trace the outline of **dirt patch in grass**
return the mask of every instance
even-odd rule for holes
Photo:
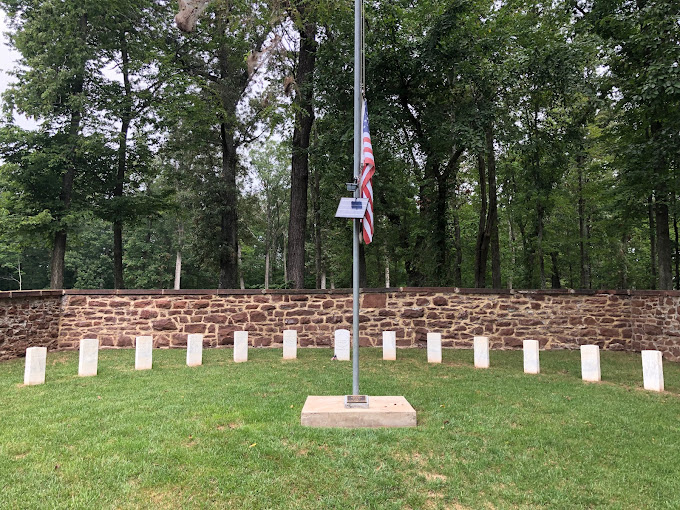
[[[427,457],[419,452],[409,453],[396,451],[393,456],[395,460],[402,464],[405,463],[411,463],[421,467],[425,466],[427,464],[429,456]]]
[[[446,476],[438,473],[426,472],[424,474],[426,480],[431,481],[439,481],[444,482],[448,479],[447,478]]]
[[[309,453],[309,449],[297,444],[291,443],[286,439],[282,439],[281,443],[283,446],[293,451],[297,457],[306,457]]]
[[[239,428],[243,425],[241,423],[233,422],[232,422],[225,425],[219,425],[215,428],[219,431],[224,431],[228,429],[230,430],[234,430]]]
[[[162,490],[158,489],[147,489],[143,491],[143,496],[146,501],[145,506],[152,508],[181,508],[181,496],[182,492],[176,488]]]

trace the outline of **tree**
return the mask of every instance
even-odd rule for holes
[[[74,196],[74,184],[84,168],[77,166],[87,145],[82,134],[85,126],[88,104],[85,90],[93,83],[96,71],[90,66],[96,55],[91,26],[102,12],[97,2],[46,2],[27,0],[3,0],[0,5],[8,14],[12,31],[9,42],[22,54],[16,73],[17,83],[10,88],[5,97],[10,111],[14,109],[41,122],[41,131],[58,140],[59,150],[52,153],[55,158],[47,165],[60,176],[58,205],[51,210],[55,225],[52,244],[50,288],[62,288],[64,283],[64,259],[69,228],[68,219]]]
[[[99,110],[105,112],[110,122],[109,130],[111,142],[116,144],[116,163],[111,178],[107,180],[107,199],[99,208],[100,216],[113,222],[113,244],[114,288],[124,288],[123,259],[123,226],[143,211],[136,210],[148,208],[149,204],[144,202],[144,195],[137,193],[137,185],[153,167],[149,163],[154,142],[150,130],[146,129],[152,122],[152,111],[160,102],[169,100],[162,90],[173,78],[176,68],[168,63],[166,42],[169,25],[167,5],[151,1],[110,0],[109,5],[113,11],[105,20],[106,24],[97,28],[101,55],[100,64],[104,67],[114,67],[118,74],[114,78],[102,77],[97,83],[96,93]]]
[[[641,200],[651,197],[655,232],[656,267],[658,271],[658,286],[662,289],[672,289],[671,252],[669,213],[673,191],[672,170],[677,168],[678,157],[674,147],[678,147],[680,119],[676,113],[680,102],[680,27],[677,21],[677,2],[670,0],[638,0],[634,3],[620,0],[595,0],[590,7],[581,2],[576,2],[575,7],[605,43],[605,59],[609,74],[609,90],[616,88],[616,93],[612,95],[621,113],[620,133],[624,142],[621,147],[629,161],[636,161],[642,165],[641,170],[628,166],[625,177],[641,191]]]
[[[259,215],[264,226],[264,243],[265,262],[263,287],[268,290],[272,280],[271,276],[276,262],[285,249],[285,236],[286,210],[290,209],[288,204],[291,173],[286,163],[288,152],[286,145],[273,142],[268,142],[262,149],[251,151],[251,163],[259,184],[256,191],[260,196]]]
[[[177,48],[177,60],[185,72],[194,77],[203,92],[195,97],[204,102],[203,115],[212,109],[216,120],[208,123],[216,133],[221,157],[219,176],[214,190],[217,200],[217,216],[219,220],[219,230],[216,241],[220,272],[219,288],[238,288],[238,192],[236,182],[239,160],[238,149],[256,138],[255,130],[259,120],[265,118],[269,103],[266,91],[260,98],[249,102],[245,113],[238,110],[246,98],[251,83],[267,52],[272,51],[278,42],[269,38],[271,26],[269,22],[275,13],[268,3],[241,2],[213,2],[210,7],[211,16],[204,17],[200,29]],[[201,118],[207,122],[207,115]]]
[[[294,91],[293,107],[294,113],[294,125],[292,143],[290,215],[289,219],[288,240],[287,274],[294,288],[304,288],[305,247],[308,204],[309,158],[310,137],[314,120],[313,93],[314,89],[314,73],[317,44],[316,40],[317,26],[313,4],[307,0],[292,0],[290,8],[291,18],[296,27],[299,38],[299,47],[297,63],[293,75],[294,83],[293,87]]]

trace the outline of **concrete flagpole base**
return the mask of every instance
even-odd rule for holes
[[[345,408],[345,396],[308,396],[301,413],[301,425],[309,427],[350,428],[376,428],[399,427],[416,427],[416,411],[403,396],[369,396],[369,408]]]

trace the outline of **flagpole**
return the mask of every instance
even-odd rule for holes
[[[362,134],[361,117],[361,107],[362,85],[361,81],[362,71],[361,67],[362,59],[362,0],[355,0],[354,72],[354,175],[355,181],[358,185],[361,173],[361,138]],[[353,331],[352,335],[353,341],[353,382],[352,387],[353,395],[359,395],[359,300],[359,251],[360,219],[354,219],[353,224]],[[359,199],[361,195],[360,186],[357,186],[354,196]]]

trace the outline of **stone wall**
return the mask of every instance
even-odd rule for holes
[[[368,289],[361,295],[361,345],[381,346],[382,330],[394,330],[400,347],[421,347],[425,345],[427,331],[441,332],[444,347],[471,347],[474,334],[489,336],[492,349],[521,348],[523,339],[537,339],[545,349],[573,349],[584,343],[600,345],[604,349],[637,351],[650,348],[662,350],[666,359],[680,361],[680,292],[640,291],[494,291],[481,289],[422,288]],[[349,290],[303,291],[170,291],[103,291],[69,290],[63,292],[60,318],[55,327],[55,312],[44,309],[44,319],[36,320],[42,329],[27,330],[24,339],[36,332],[36,340],[31,345],[49,341],[53,347],[57,335],[59,349],[75,348],[81,338],[96,337],[107,347],[131,347],[136,335],[153,335],[156,347],[184,347],[188,333],[204,333],[205,346],[233,345],[233,331],[247,330],[251,346],[281,346],[283,329],[296,329],[301,347],[331,347],[336,328],[352,329],[352,296]],[[39,298],[14,296],[0,301],[2,317],[13,315],[11,303]],[[4,332],[0,332],[0,342],[12,341]],[[46,336],[37,334],[43,330],[50,331]]]
[[[638,291],[631,295],[630,302],[631,315],[634,319],[633,333],[629,350],[637,352],[647,349],[662,351],[665,359],[680,361],[680,292]]]
[[[0,360],[8,359],[24,355],[27,348],[34,346],[46,346],[50,349],[56,348],[58,343],[59,329],[59,322],[61,311],[62,291],[24,291],[22,292],[0,292]]]

